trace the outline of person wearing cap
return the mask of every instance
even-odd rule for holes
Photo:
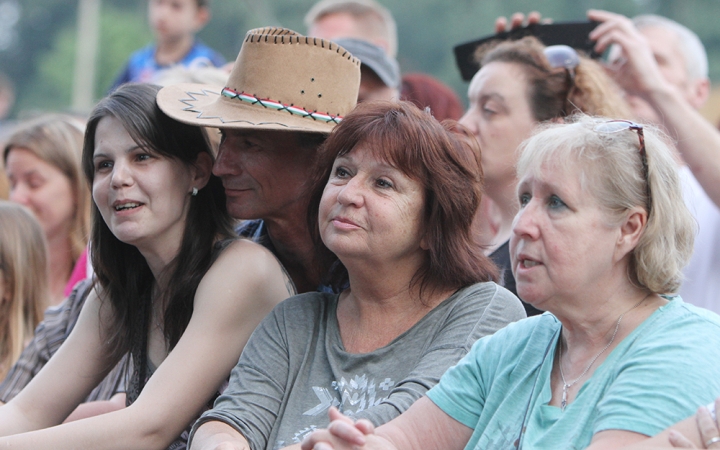
[[[169,116],[188,124],[221,129],[221,142],[213,173],[221,178],[226,192],[228,209],[233,218],[245,220],[238,228],[238,233],[264,245],[275,254],[289,274],[298,292],[314,291],[321,287],[321,274],[313,258],[314,247],[306,223],[308,201],[307,184],[316,170],[318,148],[332,129],[355,106],[360,82],[360,61],[337,44],[317,38],[310,38],[282,28],[264,28],[249,31],[225,86],[182,84],[166,86],[158,94],[158,105]]]
[[[388,56],[380,47],[365,40],[353,38],[338,38],[333,41],[350,52],[361,61],[361,78],[358,96],[358,103],[373,100],[399,100],[400,74],[399,66],[395,58]]]

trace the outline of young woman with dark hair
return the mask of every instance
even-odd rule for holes
[[[177,123],[159,110],[154,101],[159,87],[127,83],[97,104],[88,122],[82,165],[91,183],[93,199],[92,261],[97,276],[74,330],[56,354],[22,392],[0,410],[0,444],[20,448],[92,448],[97,449],[184,448],[186,435],[181,433],[201,411],[211,405],[256,325],[275,304],[290,294],[286,275],[277,261],[264,247],[234,237],[221,183],[211,172],[213,157],[202,128]],[[126,385],[128,407],[122,410],[46,429],[60,423],[128,351],[131,363]]]

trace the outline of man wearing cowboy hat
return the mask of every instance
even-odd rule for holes
[[[236,219],[254,219],[242,224],[239,231],[268,247],[278,258],[288,272],[298,292],[317,290],[321,276],[313,262],[314,248],[306,222],[308,201],[307,182],[311,179],[318,147],[336,124],[355,106],[360,79],[360,61],[337,44],[317,38],[304,37],[288,29],[268,27],[249,31],[225,87],[182,84],[164,87],[158,94],[158,105],[168,115],[184,123],[221,129],[222,137],[213,173],[221,178],[226,191],[228,211]]]

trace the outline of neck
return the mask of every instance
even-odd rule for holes
[[[370,271],[357,275],[357,268],[349,268],[351,288],[344,292],[338,305],[337,315],[342,341],[347,351],[355,353],[366,353],[385,346],[412,327],[430,311],[452,294],[452,290],[432,290],[424,293],[421,298],[418,286],[410,287],[410,276],[397,272],[397,265],[395,270],[386,270],[368,278]]]
[[[512,231],[512,225],[514,218],[517,213],[519,208],[516,196],[516,191],[517,181],[514,179],[501,183],[488,183],[487,190],[487,194],[497,206],[500,217],[497,233],[492,240],[489,252],[493,251],[509,239]]]
[[[187,35],[180,38],[161,41],[158,41],[156,46],[155,57],[156,62],[160,65],[171,65],[179,62],[192,48],[194,41],[194,35]]]
[[[52,305],[58,305],[64,298],[64,290],[72,272],[73,268],[72,246],[69,237],[61,238],[57,237],[48,239],[49,270],[49,286]]]
[[[597,308],[598,312],[582,321],[563,321],[561,341],[561,346],[567,356],[565,362],[567,368],[569,363],[588,361],[609,344],[610,351],[659,307],[666,303],[661,297],[636,288],[632,295],[627,295],[620,301],[608,301],[604,307]],[[575,377],[580,372],[575,372]]]
[[[310,234],[304,220],[291,221],[266,219],[264,220],[270,240],[276,251],[275,255],[280,261],[295,285],[298,293],[315,291],[320,284],[322,275],[317,268],[315,257],[315,247],[312,242]]]

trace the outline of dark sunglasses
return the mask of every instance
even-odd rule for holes
[[[640,153],[644,179],[646,186],[647,208],[648,216],[650,215],[651,205],[651,195],[649,181],[649,175],[647,157],[643,129],[642,125],[626,120],[611,120],[599,123],[594,128],[594,132],[610,134],[627,130],[634,131],[637,133],[639,140],[639,153]]]
[[[566,93],[563,111],[564,115],[569,114],[571,108],[568,108],[568,100],[570,92],[575,86],[575,70],[579,64],[580,59],[576,51],[572,47],[565,45],[553,45],[545,48],[543,52],[550,66],[555,69],[565,69],[568,79],[568,88]]]

